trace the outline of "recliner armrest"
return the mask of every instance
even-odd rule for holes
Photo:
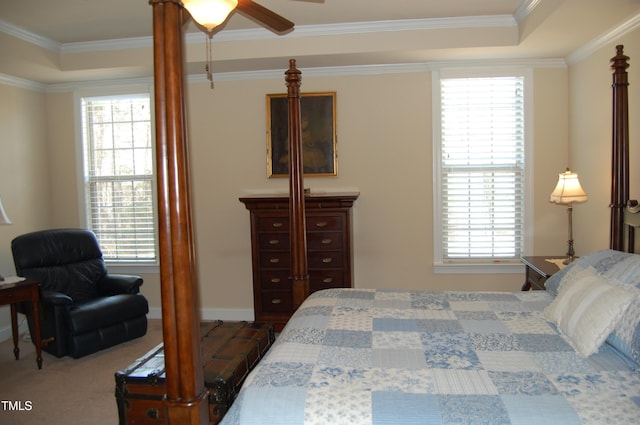
[[[73,304],[73,299],[70,297],[62,293],[54,291],[50,291],[42,290],[42,300],[43,304],[56,305],[68,305]]]
[[[140,287],[143,283],[143,279],[139,276],[119,274],[105,274],[98,283],[98,290],[99,294],[104,296],[122,294],[135,294],[139,293]]]

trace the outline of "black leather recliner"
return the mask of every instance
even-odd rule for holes
[[[92,231],[84,229],[53,229],[33,232],[16,237],[12,242],[12,251],[17,275],[36,279],[41,284],[41,335],[44,350],[58,357],[68,355],[78,358],[138,337],[145,335],[147,330],[148,301],[139,291],[143,281],[139,276],[108,274],[96,236]],[[25,303],[18,310],[27,316],[30,331],[33,338],[33,318],[31,307]]]

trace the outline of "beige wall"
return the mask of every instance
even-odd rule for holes
[[[306,179],[306,186],[314,190],[358,190],[361,194],[353,209],[355,287],[470,290],[518,290],[523,280],[522,274],[480,275],[433,274],[432,182],[431,74],[427,72],[347,76],[305,76],[303,67],[303,91],[337,91],[339,177]],[[237,198],[252,192],[287,191],[287,179],[267,179],[266,167],[265,94],[285,92],[284,78],[235,81],[218,81],[213,92],[205,83],[191,83],[188,88],[191,170],[201,303],[206,316],[251,318],[252,302],[249,214]],[[549,205],[546,200],[555,182],[555,174],[563,170],[567,162],[568,83],[566,68],[543,68],[535,70],[534,150],[535,229],[534,244],[536,253],[562,253],[566,237],[556,229],[564,225],[565,211]],[[47,140],[49,144],[51,174],[40,177],[50,183],[49,215],[53,227],[79,225],[76,193],[77,175],[73,163],[76,155],[72,92],[46,94]],[[158,275],[145,275],[143,290],[157,311],[160,305]]]
[[[15,236],[33,230],[52,226],[51,205],[52,195],[49,183],[49,172],[47,132],[46,95],[39,89],[21,88],[0,84],[0,159],[0,196],[8,216],[12,221],[12,225],[0,225],[0,275],[15,275],[11,252],[10,243]],[[10,336],[10,324],[8,307],[0,307],[0,336]]]
[[[298,64],[303,72],[303,91],[337,91],[339,177],[307,179],[305,184],[313,190],[358,190],[361,194],[353,209],[354,243],[354,275],[356,287],[473,290],[518,290],[524,277],[520,274],[486,275],[434,275],[432,268],[433,246],[432,216],[431,75],[427,71],[391,74],[336,76],[305,76],[303,63]],[[207,317],[250,318],[252,303],[249,214],[237,198],[255,191],[287,191],[287,181],[266,177],[265,94],[285,92],[284,77],[235,81],[217,81],[213,91],[204,83],[189,83],[188,102],[192,183],[201,305]],[[615,51],[613,44],[568,67],[537,68],[534,72],[533,156],[534,176],[533,200],[534,248],[532,254],[563,254],[566,248],[566,209],[547,203],[558,174],[568,165],[578,172],[591,200],[574,208],[576,251],[581,254],[607,246],[611,91],[608,61]],[[0,227],[0,273],[14,273],[8,244],[15,235],[40,228],[79,225],[76,191],[76,150],[72,92],[51,92],[0,85],[0,120],[3,130],[0,160],[0,195],[15,224]],[[157,313],[160,305],[159,276],[146,274],[143,290]],[[640,81],[633,71],[633,59],[630,77],[631,114],[637,118]],[[635,33],[626,36],[628,56],[640,58],[640,46],[631,46]],[[0,329],[9,325],[6,316],[0,316]],[[639,130],[636,123],[631,125],[632,140]],[[632,185],[632,194],[639,198],[640,187]],[[637,141],[632,147],[632,157],[638,157]],[[638,181],[638,173],[632,169],[632,181]]]

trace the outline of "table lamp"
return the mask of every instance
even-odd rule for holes
[[[563,260],[563,264],[569,264],[574,261],[575,255],[573,244],[572,225],[572,215],[573,203],[579,203],[586,202],[588,198],[581,186],[577,174],[572,172],[568,167],[564,173],[559,173],[557,185],[550,196],[550,202],[560,204],[567,205],[568,207],[569,235],[567,257]]]

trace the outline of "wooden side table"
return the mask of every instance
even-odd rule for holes
[[[36,350],[36,359],[39,370],[42,368],[41,342],[39,312],[40,288],[38,282],[28,278],[17,282],[8,283],[4,282],[0,282],[0,305],[5,305],[10,304],[12,328],[12,333],[14,345],[14,354],[17,361],[19,358],[19,351],[18,340],[19,342],[17,315],[17,303],[22,302],[31,302],[33,309],[33,319],[34,343]],[[7,281],[13,278],[6,277]]]
[[[526,265],[525,277],[525,281],[521,289],[522,291],[535,290],[545,290],[545,283],[547,279],[560,270],[558,266],[551,262],[545,260],[550,259],[562,259],[566,257],[554,256],[524,256],[520,259]]]

